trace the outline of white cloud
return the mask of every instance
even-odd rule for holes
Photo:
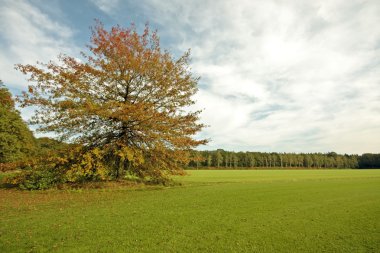
[[[89,0],[95,5],[102,11],[109,15],[113,14],[113,13],[117,8],[119,4],[120,1],[118,0]]]
[[[0,77],[6,85],[12,87],[16,90],[22,90],[26,88],[27,84],[26,77],[21,73],[14,69],[15,64],[34,64],[38,61],[45,62],[58,59],[56,57],[61,53],[65,53],[73,55],[80,53],[72,41],[73,33],[70,28],[57,22],[46,14],[36,7],[25,1],[10,1],[4,0],[0,6],[0,27],[1,33],[0,41],[1,45],[0,50]],[[22,109],[22,115],[24,119],[28,119],[33,113],[33,109]]]
[[[202,120],[211,126],[201,135],[211,137],[212,141],[207,148],[222,148],[238,150],[257,149],[272,151],[332,151],[353,153],[379,152],[380,140],[380,31],[377,27],[380,22],[380,2],[375,0],[369,1],[247,1],[166,1],[150,0],[147,8],[155,21],[165,28],[159,34],[174,33],[181,42],[178,49],[183,51],[192,47],[193,70],[202,76],[202,87],[197,98],[199,108],[205,108]]]
[[[26,87],[25,77],[20,73],[14,69],[14,65],[19,63],[24,64],[34,64],[38,61],[43,62],[47,62],[55,59],[61,53],[80,53],[72,42],[73,31],[67,27],[56,22],[47,15],[43,13],[36,7],[24,1],[4,1],[0,7],[0,19],[3,21],[0,23],[1,35],[1,41],[3,44],[0,50],[0,76],[5,83],[19,88]]]
[[[193,60],[192,65],[193,71],[202,76],[200,93],[196,95],[196,108],[203,108],[202,121],[210,126],[201,135],[213,140],[206,148],[223,148],[233,150],[254,150],[298,152],[333,151],[345,153],[379,152],[380,142],[380,32],[378,25],[380,21],[380,2],[376,0],[361,1],[322,0],[318,1],[232,0],[217,1],[207,0],[184,1],[180,0],[143,0],[137,4],[132,2],[90,0],[99,9],[110,16],[123,7],[132,9],[139,15],[150,17],[151,24],[160,26],[159,34],[172,52],[183,52],[191,47]],[[0,78],[6,83],[18,88],[26,87],[25,77],[13,69],[14,64],[44,62],[55,58],[61,52],[77,57],[79,50],[74,44],[74,34],[70,28],[55,21],[55,19],[28,2],[4,0],[0,6]],[[24,112],[24,117],[31,112]]]

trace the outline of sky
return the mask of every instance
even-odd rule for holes
[[[61,52],[78,58],[89,42],[94,19],[99,19],[108,28],[118,24],[127,28],[133,22],[140,30],[148,21],[151,28],[158,30],[162,47],[168,50],[177,58],[190,48],[192,60],[191,67],[194,74],[201,77],[194,109],[202,109],[201,121],[209,126],[195,137],[210,139],[210,143],[200,148],[210,150],[219,148],[236,151],[293,152],[325,152],[334,151],[339,153],[360,154],[368,152],[380,153],[380,0],[323,0],[319,1],[241,0],[165,0],[48,0],[0,0],[0,78],[13,94],[18,94],[27,87],[26,77],[14,70],[14,63],[30,64],[55,60]],[[33,112],[31,108],[20,110],[24,119],[28,119]]]

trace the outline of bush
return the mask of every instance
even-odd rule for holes
[[[161,154],[162,158],[150,153],[146,154],[138,150],[125,147],[106,146],[102,148],[85,148],[80,146],[76,146],[69,150],[63,156],[42,157],[21,163],[18,168],[20,172],[13,177],[8,177],[4,183],[10,187],[15,187],[25,190],[41,190],[56,187],[64,187],[63,184],[74,185],[91,182],[110,181],[114,180],[118,181],[123,180],[149,184],[171,185],[170,175],[183,173],[177,169],[171,171],[168,169],[163,170],[157,169],[157,165],[163,168],[171,168],[178,165],[175,160],[163,162],[165,153]]]
[[[3,172],[15,170],[17,167],[18,166],[14,163],[0,163],[0,172]]]
[[[44,169],[39,169],[24,171],[12,177],[5,178],[5,183],[13,185],[23,190],[42,190],[54,187],[58,184],[64,181],[61,175],[58,171],[53,168],[42,168]]]

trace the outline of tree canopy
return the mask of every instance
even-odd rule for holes
[[[73,143],[80,144],[83,148],[81,152],[90,152],[101,149],[101,157],[107,168],[111,168],[110,175],[118,177],[127,171],[140,177],[163,178],[167,175],[181,173],[181,166],[187,163],[187,151],[208,141],[194,139],[194,135],[205,126],[198,122],[200,111],[190,111],[189,107],[194,103],[192,97],[197,91],[198,77],[192,74],[189,65],[189,51],[176,60],[168,51],[161,49],[158,35],[146,26],[141,35],[134,26],[123,28],[119,26],[107,30],[98,21],[94,28],[90,45],[88,46],[90,53],[82,53],[82,60],[65,55],[59,55],[60,62],[39,63],[37,66],[20,64],[16,66],[23,74],[28,74],[31,84],[26,92],[19,98],[22,106],[37,106],[38,108],[30,123],[38,125],[41,132],[54,132],[63,139]]]
[[[15,104],[11,94],[7,88],[3,85],[0,79],[0,163],[9,163],[19,161],[26,158],[32,154],[35,150],[35,141],[32,132],[28,128],[26,124],[22,119],[19,112],[15,108]]]

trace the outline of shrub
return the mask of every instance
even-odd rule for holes
[[[66,183],[70,185],[74,185],[89,182],[94,182],[114,180],[124,180],[154,184],[171,185],[170,175],[182,172],[176,169],[170,173],[169,169],[161,170],[156,168],[157,163],[160,167],[167,168],[171,168],[177,165],[175,160],[169,160],[163,162],[166,153],[161,153],[155,152],[155,154],[145,153],[139,150],[126,147],[116,147],[108,145],[101,148],[87,148],[79,146],[74,146],[63,155],[36,159],[20,164],[20,172],[13,177],[7,177],[5,184],[27,190],[42,190],[58,186]]]
[[[104,163],[104,158],[103,160],[104,153],[101,149],[96,148],[91,150],[83,152],[81,150],[77,150],[72,153],[69,160],[63,166],[65,170],[65,177],[68,182],[74,183],[79,182],[94,181],[105,180],[109,179],[109,171]]]
[[[54,187],[58,184],[63,182],[62,174],[58,172],[55,168],[44,168],[40,169],[35,169],[22,172],[12,177],[7,177],[4,183],[12,185],[24,190],[42,190]]]
[[[15,170],[18,168],[18,164],[16,163],[0,163],[0,172],[3,172]]]

